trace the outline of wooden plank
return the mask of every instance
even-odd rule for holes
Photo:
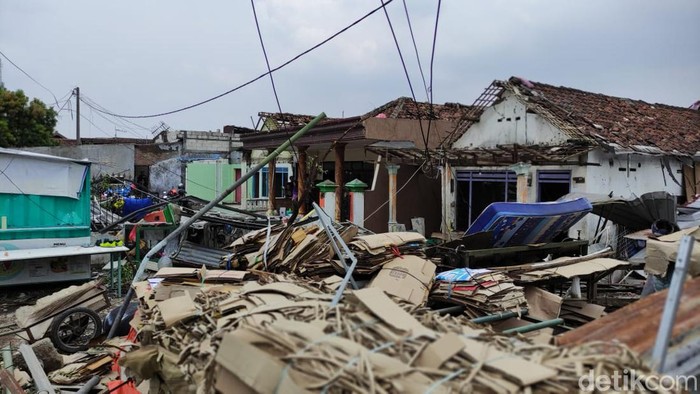
[[[36,387],[37,391],[47,394],[55,394],[55,391],[34,352],[31,346],[27,344],[21,344],[19,349],[27,365]]]
[[[0,386],[4,388],[10,392],[8,393],[15,394],[25,394],[25,392],[8,369],[0,369]]]

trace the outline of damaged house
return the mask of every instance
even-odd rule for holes
[[[290,194],[301,194],[307,185],[314,187],[310,197],[318,202],[320,192],[327,196],[323,201],[326,211],[337,220],[349,220],[374,231],[380,232],[403,225],[410,229],[413,218],[423,218],[425,234],[440,230],[440,205],[441,187],[438,173],[424,166],[423,152],[425,148],[434,149],[457,125],[468,107],[459,104],[431,105],[427,103],[418,103],[409,98],[401,97],[362,115],[324,120],[296,142],[296,151],[280,157],[246,184],[247,208],[277,212],[280,207],[290,207]],[[241,135],[241,140],[248,157],[248,166],[254,166],[263,158],[268,150],[273,150],[314,117],[303,115],[261,113],[262,130]],[[316,178],[309,182],[304,179],[312,163],[317,163]],[[363,201],[351,204],[352,194],[363,194]],[[406,154],[395,154],[403,150]]]
[[[494,81],[476,101],[442,146],[448,148],[446,169],[442,179],[444,187],[443,217],[450,230],[465,231],[489,203],[501,201],[539,202],[556,200],[569,193],[589,193],[619,197],[636,197],[648,192],[666,192],[676,197],[698,193],[693,170],[700,148],[700,112],[696,107],[684,108],[598,94],[570,88],[554,86],[514,77],[506,81]],[[571,230],[570,236],[591,239],[598,220],[590,216]],[[684,184],[684,166],[688,183],[688,188]]]

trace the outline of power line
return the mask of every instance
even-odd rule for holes
[[[87,105],[91,110],[91,114],[93,110],[99,116],[108,122],[109,122],[116,126],[123,127],[127,131],[131,133],[135,136],[140,139],[143,137],[123,124],[118,123],[109,118],[98,111],[92,106],[86,102],[81,98],[81,100],[80,101]]]
[[[415,53],[419,69],[426,94],[426,99],[430,99],[428,88],[420,59],[419,53],[415,39],[410,18],[406,0],[403,0],[403,4],[405,12],[409,30]]]
[[[402,65],[409,87],[412,97],[418,108],[418,103],[416,97],[409,74],[396,35],[387,10],[383,7],[386,18]],[[426,137],[425,133],[423,129],[422,120],[420,114],[420,110],[418,110],[417,113],[422,138],[424,143],[426,154],[428,154],[428,141]],[[384,0],[380,0],[383,6],[389,3],[385,3]]]
[[[48,92],[51,94],[54,99],[57,108],[59,107],[57,98],[53,92],[45,86],[39,82],[30,75],[19,66],[16,64],[8,57],[1,51],[0,50],[0,54],[3,57],[15,67],[31,80]]]
[[[147,115],[123,115],[108,111],[101,111],[106,114],[117,117],[133,119],[142,118],[151,118],[169,115],[191,109],[203,105],[232,93],[245,87],[263,78],[267,75],[276,72],[318,48],[322,46],[366,19],[381,9],[383,9],[394,0],[382,1],[382,5],[372,10],[363,16],[319,43],[302,52],[280,65],[246,82],[220,94],[202,101],[177,109],[160,113]]]
[[[276,102],[280,116],[282,115],[282,111],[278,94],[276,88],[273,75],[271,69],[269,59],[265,47],[255,7],[254,0],[251,0],[251,4],[255,21],[255,23],[259,39],[264,56],[268,72]],[[286,134],[290,142],[290,146],[296,161],[298,162],[298,156],[294,144],[291,143],[290,134],[288,128],[286,128]]]
[[[429,75],[430,86],[429,95],[430,109],[432,113],[433,110],[433,70],[436,42],[438,26],[441,4],[441,0],[438,0],[437,10],[433,35]],[[430,136],[431,124],[429,120],[427,134],[429,139]]]
[[[103,106],[98,103],[93,99],[83,93],[81,96],[81,101],[94,110],[102,113],[107,112],[111,112],[107,108]],[[118,117],[113,117],[120,122],[120,126],[128,128],[130,127],[126,125],[127,123],[140,129],[146,131],[151,131],[151,128],[146,127],[127,119],[123,119]]]

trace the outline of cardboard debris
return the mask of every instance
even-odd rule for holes
[[[130,372],[148,378],[163,390],[181,393],[243,392],[408,392],[512,392],[523,391],[556,393],[577,390],[579,370],[595,370],[595,374],[611,374],[613,370],[634,369],[646,374],[652,372],[623,346],[615,344],[591,345],[563,348],[547,345],[535,345],[524,337],[507,337],[470,323],[465,316],[441,315],[397,298],[393,300],[377,287],[348,292],[336,308],[329,308],[329,301],[338,278],[321,281],[298,279],[272,274],[261,274],[258,282],[247,282],[244,286],[203,288],[190,299],[198,313],[167,326],[162,311],[165,301],[153,302],[154,290],[143,293],[140,300],[142,325],[138,329],[147,333],[149,353],[139,356],[139,350],[128,353],[123,362]]]
[[[160,312],[166,328],[185,319],[186,319],[196,316],[197,308],[192,299],[189,293],[185,293],[184,295],[168,299],[163,301],[158,304]]]
[[[425,257],[422,250],[426,240],[421,234],[413,232],[393,232],[355,237],[348,245],[355,255],[358,261],[355,271],[358,275],[371,275],[377,272],[386,264],[394,259],[395,257],[409,255],[416,255],[420,257]]]
[[[426,303],[434,278],[436,267],[433,263],[420,257],[410,255],[395,258],[385,264],[379,272],[369,284],[368,287],[377,287],[383,290],[387,293],[405,300],[415,305],[423,305]]]
[[[629,262],[608,258],[598,258],[590,260],[551,268],[528,271],[523,272],[518,275],[518,279],[525,282],[532,281],[544,280],[556,277],[560,277],[570,279],[576,276],[585,276],[593,273],[604,272],[622,266],[629,265]]]
[[[498,313],[509,310],[514,310],[526,305],[522,287],[514,285],[511,279],[504,274],[486,269],[476,269],[462,268],[441,273],[436,277],[436,281],[430,296],[431,300],[461,305],[465,306],[465,314],[472,317]]]
[[[688,272],[693,277],[700,275],[700,227],[696,226],[691,228],[685,229],[674,233],[659,237],[656,239],[648,238],[646,245],[645,271],[655,275],[665,276],[669,262],[676,260],[681,238],[685,235],[692,235],[696,239],[691,252],[691,257]]]
[[[225,270],[215,270],[203,268],[166,267],[165,267],[158,270],[154,277],[172,281],[183,281],[183,280],[199,282],[206,282],[210,283],[215,282],[242,282],[248,273],[247,271]]]
[[[68,364],[57,370],[49,373],[48,378],[53,384],[67,385],[85,381],[89,379],[94,375],[99,375],[109,370],[112,362],[112,356],[103,352],[95,354],[83,354],[81,358]]]
[[[566,299],[562,305],[560,317],[564,319],[569,324],[576,326],[588,323],[599,318],[605,314],[605,307],[600,305],[589,303],[587,301],[583,300]]]
[[[335,274],[345,274],[342,266],[333,260],[334,253],[325,230],[316,225],[294,228],[278,225],[270,228],[270,236],[268,240],[266,228],[251,232],[233,242],[230,246],[232,253],[223,258],[222,267],[230,266],[237,269],[245,268],[275,272],[293,273],[305,277],[326,277]],[[345,226],[338,225],[337,229],[343,240],[347,243],[357,234],[358,229],[355,225],[349,224]]]
[[[524,291],[524,295],[527,301],[528,309],[528,315],[541,320],[549,320],[558,318],[561,310],[563,300],[559,295],[554,294],[533,286],[527,286]]]

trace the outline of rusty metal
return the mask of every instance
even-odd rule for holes
[[[647,296],[616,311],[571,331],[563,334],[557,338],[557,343],[563,345],[576,345],[594,341],[616,341],[627,345],[633,350],[647,358],[650,356],[660,324],[668,291],[664,290]],[[683,364],[688,363],[700,364],[700,355],[697,351],[700,347],[700,314],[696,312],[700,309],[700,277],[685,282],[681,299],[672,332],[671,345],[668,351],[668,369],[677,371],[686,368]],[[695,354],[686,354],[688,349],[695,349]]]

